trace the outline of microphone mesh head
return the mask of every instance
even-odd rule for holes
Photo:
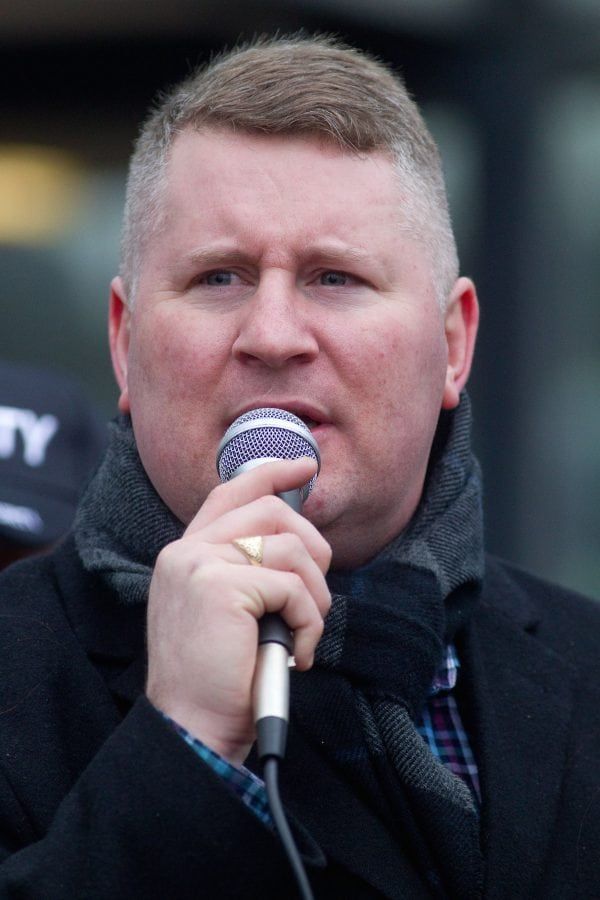
[[[309,429],[301,419],[288,411],[277,408],[259,408],[247,412],[236,419],[228,429],[221,442],[217,457],[217,467],[221,481],[228,481],[241,466],[252,461],[262,459],[293,459],[308,455],[320,464],[320,457],[316,443]],[[303,500],[307,497],[316,482],[316,474],[303,489]]]

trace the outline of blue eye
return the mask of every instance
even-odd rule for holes
[[[345,286],[348,282],[348,276],[344,273],[336,271],[329,271],[322,274],[320,277],[321,284],[325,286]]]
[[[226,271],[218,271],[207,274],[204,278],[205,283],[212,286],[227,286],[232,285],[233,273]]]

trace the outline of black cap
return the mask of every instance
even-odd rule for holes
[[[71,525],[81,492],[98,463],[107,443],[106,425],[77,383],[67,376],[21,364],[0,362],[0,536],[25,546],[38,547],[53,543],[65,534]]]

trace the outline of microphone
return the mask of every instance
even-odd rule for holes
[[[225,482],[238,475],[266,462],[277,459],[293,459],[308,455],[316,460],[319,468],[316,475],[304,487],[278,494],[295,512],[301,512],[303,503],[313,489],[320,467],[320,455],[318,446],[307,425],[298,417],[288,411],[277,408],[257,408],[245,413],[236,419],[224,434],[217,451],[217,468],[221,481]],[[279,614],[267,613],[259,621],[258,654],[252,689],[254,716],[257,733],[257,747],[259,760],[274,756],[281,759],[284,755],[289,713],[289,657],[293,648],[293,636]]]

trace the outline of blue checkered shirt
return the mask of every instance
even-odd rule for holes
[[[443,662],[434,679],[425,708],[415,724],[418,731],[436,757],[456,775],[464,780],[480,804],[480,790],[477,766],[452,692],[456,684],[460,665],[454,646],[449,645]],[[265,824],[272,826],[264,782],[245,767],[235,767],[196,738],[169,717],[165,717],[196,754],[213,769],[255,814]]]
[[[165,717],[194,752],[215,771],[256,815],[267,825],[271,825],[272,821],[268,805],[266,791],[263,781],[244,766],[237,768],[193,736],[187,730],[167,716]]]
[[[454,645],[448,645],[446,652],[446,656],[433,681],[427,702],[415,724],[418,731],[429,747],[432,753],[454,774],[463,779],[473,794],[478,806],[481,800],[478,770],[458,708],[455,697],[452,692],[456,685],[460,665]]]

